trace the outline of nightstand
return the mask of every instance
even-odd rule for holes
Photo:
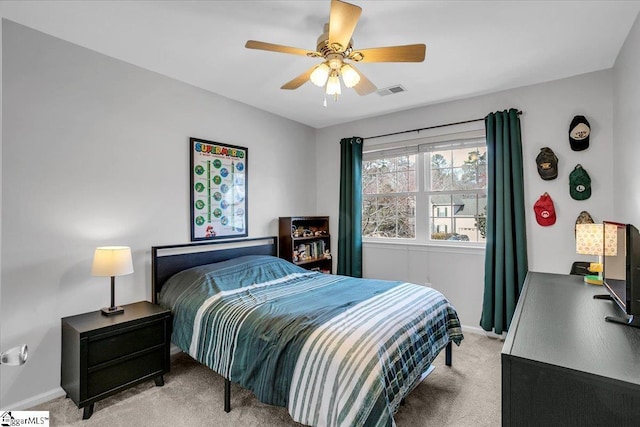
[[[170,341],[172,324],[170,311],[149,302],[144,301],[123,306],[125,313],[106,317],[99,311],[61,318],[62,334],[61,386],[79,408],[84,408],[83,419],[88,419],[92,415],[95,402],[142,382],[153,378],[157,386],[162,386],[164,382],[163,375],[170,371]]]

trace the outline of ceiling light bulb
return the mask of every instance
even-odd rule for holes
[[[329,58],[328,62],[328,66],[333,70],[339,70],[343,64],[342,59],[340,56],[337,56]]]
[[[324,62],[317,66],[311,74],[310,77],[311,82],[320,87],[324,86],[327,81],[329,74],[329,66]]]
[[[341,88],[339,79],[337,73],[333,73],[328,79],[326,87],[326,94],[329,95],[333,95],[337,97],[337,96],[341,94]]]
[[[343,81],[346,87],[351,88],[358,84],[360,80],[360,76],[354,69],[354,68],[347,64],[344,64],[341,69],[341,73]]]

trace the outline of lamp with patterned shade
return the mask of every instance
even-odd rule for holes
[[[584,276],[584,281],[591,284],[602,285],[603,280],[602,275],[603,270],[602,259],[602,255],[611,256],[617,255],[617,239],[616,226],[612,224],[576,224],[576,252],[579,254],[598,256],[598,262],[590,264],[589,271],[597,274]]]

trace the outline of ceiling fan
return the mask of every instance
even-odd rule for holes
[[[247,41],[245,48],[264,50],[306,56],[313,58],[322,58],[323,62],[312,67],[292,80],[284,84],[281,89],[295,90],[309,80],[318,86],[325,87],[326,95],[333,95],[336,101],[341,92],[340,77],[346,87],[353,88],[360,95],[367,95],[377,90],[376,86],[369,80],[355,67],[353,63],[378,62],[424,62],[426,48],[425,44],[418,44],[362,49],[354,50],[352,36],[362,11],[360,7],[338,0],[331,0],[329,22],[324,25],[324,32],[318,39],[315,51],[252,40]]]

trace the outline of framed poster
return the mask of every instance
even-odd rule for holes
[[[247,224],[247,178],[248,152],[247,148],[194,138],[190,138],[190,167],[191,241],[225,238],[248,237]]]

